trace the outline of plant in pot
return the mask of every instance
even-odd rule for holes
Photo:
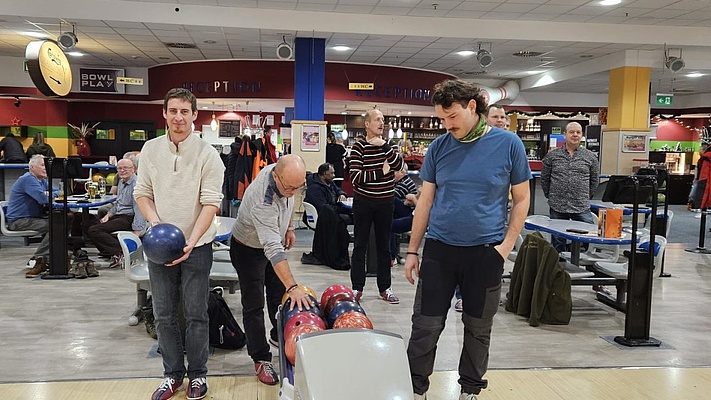
[[[95,128],[101,123],[97,121],[97,123],[90,127],[88,124],[82,123],[81,127],[74,125],[69,123],[67,124],[71,129],[72,136],[76,139],[75,144],[77,148],[77,154],[81,157],[87,157],[91,155],[91,149],[86,139],[89,136],[94,134]]]

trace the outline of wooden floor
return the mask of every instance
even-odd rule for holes
[[[711,368],[627,368],[619,369],[493,370],[487,374],[490,387],[479,395],[480,400],[535,400],[578,399],[593,400],[680,399],[689,400],[710,398],[711,388]],[[156,379],[125,379],[121,380],[100,380],[2,384],[0,390],[3,399],[24,400],[82,400],[95,399],[110,400],[147,399],[160,381]],[[254,376],[225,376],[221,377],[209,377],[210,390],[207,399],[222,400],[247,400],[278,399],[279,387],[259,384]],[[428,400],[443,400],[456,399],[458,394],[457,372],[437,372],[433,375]],[[341,394],[327,400],[367,399],[372,400],[381,399],[377,393],[360,393],[351,397]],[[184,399],[184,391],[173,398]]]

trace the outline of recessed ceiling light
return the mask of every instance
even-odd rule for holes
[[[336,51],[346,51],[351,50],[351,48],[347,46],[342,45],[338,45],[331,48]]]
[[[533,51],[520,51],[515,53],[514,53],[511,55],[518,57],[536,57],[540,56],[545,53]]]
[[[49,37],[51,36],[44,32],[28,31],[24,32],[22,32],[23,35],[30,36],[36,38],[51,38]]]
[[[208,107],[207,106],[203,106],[200,108],[204,109],[208,109]]]
[[[600,5],[607,6],[616,5],[621,3],[621,0],[603,0],[599,2]]]
[[[685,76],[692,78],[700,77],[704,76],[704,74],[697,72],[693,72],[695,73],[690,73]]]
[[[461,56],[470,56],[475,54],[477,53],[471,50],[464,50],[456,53],[457,54]]]
[[[84,55],[85,54],[77,51],[71,51],[73,52],[68,52],[65,54],[76,57],[80,57]]]
[[[341,114],[343,115],[347,115],[348,114],[347,111],[342,111]]]
[[[412,115],[412,112],[410,111],[409,110],[407,114],[409,115]]]

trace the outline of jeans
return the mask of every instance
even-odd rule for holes
[[[241,295],[241,302],[243,309],[243,321],[247,342],[248,353],[254,362],[271,361],[272,355],[266,339],[266,331],[264,320],[265,288],[266,290],[266,300],[269,317],[272,327],[269,333],[272,339],[277,340],[277,329],[276,314],[282,298],[285,292],[285,287],[274,271],[273,267],[264,254],[264,250],[259,248],[253,248],[243,245],[232,238],[230,242],[230,259],[238,275]]]
[[[193,249],[188,259],[177,265],[169,267],[148,261],[148,266],[156,328],[164,367],[164,376],[173,378],[179,381],[187,374],[190,379],[205,377],[207,373],[207,363],[209,351],[208,308],[209,276],[213,259],[212,245],[209,243]],[[181,300],[186,323],[184,344],[178,316]],[[188,363],[187,372],[184,362],[184,353]]]
[[[43,237],[36,250],[33,256],[48,256],[50,247],[48,230],[49,232],[49,220],[45,218],[29,218],[20,218],[8,223],[8,228],[11,230],[31,230],[38,231]]]
[[[550,211],[550,218],[553,219],[568,220],[579,221],[589,223],[593,225],[594,221],[592,213],[588,210],[583,212],[577,213],[561,213],[556,211],[551,208]],[[552,235],[552,243],[557,251],[560,253],[567,250],[566,240],[558,236]]]
[[[365,259],[372,225],[374,227],[377,256],[377,283],[379,291],[382,292],[391,287],[391,263],[389,243],[393,217],[393,199],[371,199],[356,195],[353,202],[354,232],[354,243],[351,266],[351,280],[353,289],[362,291],[365,285],[366,271]]]
[[[412,328],[407,350],[414,392],[420,394],[425,393],[429,387],[429,377],[433,371],[438,340],[445,326],[446,317],[457,285],[461,288],[463,304],[462,322],[464,326],[463,347],[459,363],[459,382],[463,392],[477,394],[488,385],[483,377],[488,368],[490,336],[494,317],[499,307],[504,260],[495,249],[493,244],[465,247],[451,246],[435,240],[427,239],[424,246],[422,260],[413,309]]]

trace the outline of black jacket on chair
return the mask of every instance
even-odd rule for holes
[[[569,324],[572,312],[571,282],[570,277],[559,262],[559,254],[552,245],[538,232],[526,236],[517,256],[511,276],[511,282],[505,305],[506,310],[528,318],[529,325],[537,327],[540,323],[553,324]]]
[[[314,235],[312,247],[312,254],[323,264],[337,270],[346,270],[350,269],[350,265],[348,249],[350,238],[345,222],[337,213],[334,206],[324,205],[318,209],[319,218]]]

